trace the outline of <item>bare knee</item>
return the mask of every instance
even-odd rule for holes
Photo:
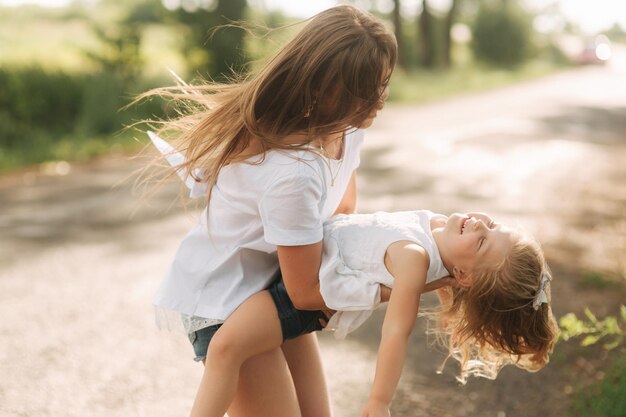
[[[227,333],[222,333],[218,331],[211,340],[208,347],[207,356],[205,364],[211,364],[211,366],[221,365],[228,366],[239,365],[246,359],[243,354],[237,347],[237,342],[235,339],[234,335]]]

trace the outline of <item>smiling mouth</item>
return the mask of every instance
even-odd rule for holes
[[[460,224],[460,234],[463,234],[464,230],[465,224],[469,219],[469,217],[467,217],[463,219]]]

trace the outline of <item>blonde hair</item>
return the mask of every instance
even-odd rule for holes
[[[436,321],[433,333],[448,346],[449,354],[447,358],[452,357],[460,363],[460,375],[456,378],[463,384],[470,375],[494,379],[503,366],[510,364],[534,373],[544,367],[548,362],[559,332],[558,327],[551,310],[549,302],[540,305],[536,310],[533,303],[540,289],[542,277],[546,276],[551,281],[551,274],[545,262],[543,253],[538,243],[530,237],[520,232],[503,262],[494,269],[474,271],[471,275],[474,283],[468,288],[452,288],[450,300],[436,312],[427,315]],[[550,301],[550,288],[547,284],[544,290]]]
[[[207,83],[197,85],[160,88],[144,93],[139,99],[160,96],[170,100],[178,107],[179,117],[161,122],[157,133],[176,141],[176,149],[185,153],[185,161],[181,168],[198,181],[208,183],[208,200],[221,168],[231,163],[249,160],[250,156],[243,153],[254,139],[260,154],[259,164],[268,150],[301,148],[319,137],[343,131],[349,126],[359,127],[379,104],[382,92],[395,65],[397,54],[396,38],[383,24],[371,15],[352,6],[342,5],[324,11],[311,18],[303,29],[256,73],[227,84]],[[302,143],[286,143],[285,138],[292,134],[303,134]]]

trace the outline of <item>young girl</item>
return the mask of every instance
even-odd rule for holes
[[[247,416],[331,416],[330,407],[316,339],[310,332],[318,328],[324,305],[319,289],[318,274],[322,248],[323,222],[336,212],[354,212],[356,193],[355,176],[364,129],[370,126],[388,95],[387,84],[397,59],[395,37],[374,17],[351,6],[338,6],[314,16],[296,37],[271,58],[259,72],[229,85],[211,84],[160,89],[147,93],[144,97],[159,95],[172,99],[183,114],[168,122],[156,133],[177,141],[176,149],[185,157],[175,162],[177,169],[197,194],[204,191],[208,204],[198,223],[183,240],[168,273],[155,298],[160,327],[183,322],[199,361],[205,358],[208,348],[220,351],[211,340],[223,321],[246,299],[271,286],[257,298],[278,319],[289,341],[239,364],[238,380],[228,384],[228,401],[217,406],[232,417]],[[242,330],[256,336],[266,330],[263,326]],[[201,386],[196,403],[201,405],[206,386]],[[203,415],[202,409],[194,406],[193,415]],[[284,282],[276,275],[279,265]],[[163,145],[156,135],[152,140]],[[167,156],[174,161],[176,153]]]
[[[558,333],[549,304],[550,274],[538,244],[522,233],[496,223],[485,213],[455,214],[449,217],[426,211],[338,215],[324,225],[324,251],[319,275],[321,292],[327,307],[337,310],[328,324],[340,339],[360,325],[380,302],[380,283],[393,288],[383,325],[375,377],[370,397],[361,412],[364,417],[388,416],[390,404],[401,374],[409,340],[418,312],[420,295],[426,283],[451,274],[458,284],[449,294],[442,292],[438,334],[447,336],[450,352],[461,364],[461,382],[471,375],[495,378],[500,368],[510,362],[529,371],[539,370],[547,363]],[[205,372],[201,386],[202,396],[197,397],[196,409],[205,417],[222,417],[230,401],[241,364],[250,357],[279,346],[288,335],[288,329],[282,326],[273,307],[263,301],[268,297],[265,291],[251,297],[232,314],[216,334],[208,350]]]

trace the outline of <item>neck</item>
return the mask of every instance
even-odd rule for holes
[[[453,267],[452,261],[448,259],[445,253],[444,253],[439,249],[441,246],[440,242],[441,242],[442,235],[446,222],[446,220],[439,218],[435,218],[430,220],[431,232],[441,259],[443,263],[445,269],[452,275]]]
[[[340,134],[335,133],[318,139],[320,149],[322,150],[326,157],[334,159],[342,159],[344,136],[344,132],[338,133]]]

